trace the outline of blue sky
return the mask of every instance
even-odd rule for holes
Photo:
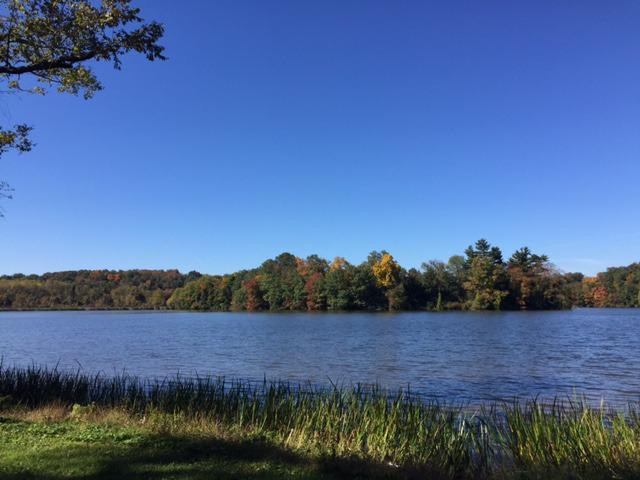
[[[32,123],[37,147],[27,155],[7,154],[0,159],[0,176],[15,188],[15,199],[1,203],[6,217],[0,220],[0,273],[30,273],[85,268],[176,268],[217,274],[255,266],[285,250],[303,256],[313,253],[360,262],[373,249],[388,249],[406,267],[456,254],[481,236],[500,246],[507,255],[523,244],[548,255],[561,269],[589,273],[640,260],[640,3],[633,1],[440,2],[404,1],[196,1],[148,0],[138,2],[145,16],[165,23],[167,63],[150,63],[130,55],[120,73],[101,64],[97,70],[106,89],[90,100],[52,93],[45,97],[1,96],[0,109],[3,124]]]

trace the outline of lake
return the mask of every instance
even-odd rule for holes
[[[4,365],[57,365],[62,369],[111,374],[124,372],[144,377],[207,375],[259,380],[265,378],[324,384],[378,383],[392,389],[410,385],[412,391],[431,397],[457,402],[474,402],[520,397],[585,394],[594,401],[604,398],[611,406],[640,400],[640,309],[579,309],[571,311],[542,312],[350,313],[212,313],[164,312],[0,312],[0,352]]]

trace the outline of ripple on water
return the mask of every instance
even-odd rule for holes
[[[640,310],[577,309],[573,311],[549,312],[473,313],[469,312],[376,314],[362,313],[313,315],[225,313],[123,312],[0,312],[0,355],[6,365],[42,364],[109,374],[125,372],[146,377],[172,376],[181,373],[235,377],[260,380],[264,377],[327,384],[329,380],[347,383],[380,383],[390,389],[410,386],[413,392],[449,401],[481,401],[512,398],[518,396],[586,395],[592,399],[604,398],[612,405],[640,401]]]

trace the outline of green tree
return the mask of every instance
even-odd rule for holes
[[[422,280],[428,301],[428,308],[435,308],[438,303],[439,298],[440,307],[442,307],[442,298],[451,299],[452,295],[451,288],[453,281],[452,276],[445,263],[437,260],[422,263]]]
[[[494,264],[499,265],[504,264],[502,253],[499,247],[493,246],[485,239],[480,239],[475,243],[475,247],[470,245],[465,251],[467,268],[470,268],[472,260],[477,257],[489,258]]]
[[[406,289],[404,283],[400,282],[393,287],[387,290],[386,294],[388,301],[388,309],[391,311],[396,311],[406,309],[408,302],[408,298]]]
[[[326,293],[326,302],[328,310],[350,310],[354,309],[354,302],[352,285],[352,281],[354,274],[354,267],[347,263],[337,262],[334,260],[333,266],[324,278],[324,286]],[[338,264],[341,266],[336,266]]]
[[[542,269],[548,261],[548,255],[541,255],[533,254],[529,248],[525,246],[513,253],[508,262],[508,267],[516,267],[526,272]]]
[[[449,258],[447,264],[447,268],[452,275],[458,279],[463,279],[465,271],[465,260],[464,256],[460,255],[454,255]]]
[[[504,269],[502,265],[496,265],[490,256],[479,255],[474,257],[471,262],[467,280],[464,285],[469,295],[469,307],[474,310],[501,309],[502,303],[508,292],[500,287],[504,284]]]
[[[86,100],[103,87],[89,65],[90,61],[103,61],[111,63],[116,69],[121,69],[123,56],[130,51],[144,55],[148,60],[164,60],[163,49],[158,43],[164,32],[163,26],[155,21],[145,23],[140,16],[140,10],[131,5],[131,0],[103,0],[97,4],[89,0],[0,0],[0,77],[9,91],[44,95],[50,87],[55,87],[59,93],[81,94]],[[10,150],[26,152],[32,149],[33,143],[29,136],[32,127],[23,123],[8,127],[0,127],[0,155]],[[6,182],[0,182],[0,197],[8,198],[12,191]]]
[[[422,280],[421,272],[413,268],[408,270],[402,279],[402,281],[406,295],[406,301],[405,305],[407,309],[416,310],[424,309],[427,305],[427,295]]]
[[[351,289],[355,308],[359,309],[378,310],[386,307],[387,303],[384,290],[378,284],[377,280],[369,263],[366,262],[353,268],[353,276],[351,284]]]
[[[290,253],[283,253],[272,260],[267,260],[261,267],[262,280],[261,285],[264,290],[264,298],[269,304],[270,310],[304,310],[306,307],[306,301],[305,280],[300,274],[298,267],[299,265],[299,259]]]

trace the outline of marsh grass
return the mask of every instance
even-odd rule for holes
[[[323,388],[268,381],[254,383],[213,378],[142,380],[134,377],[73,374],[46,368],[7,368],[0,366],[0,402],[17,413],[50,411],[52,419],[67,418],[78,421],[132,422],[158,432],[195,435],[210,434],[268,439],[280,446],[321,456],[361,460],[389,468],[400,476],[427,473],[435,478],[519,477],[528,478],[640,478],[640,431],[637,408],[631,406],[623,412],[607,411],[604,406],[593,408],[583,401],[531,401],[489,405],[476,410],[424,400],[405,391],[391,392],[375,387],[356,386]]]

